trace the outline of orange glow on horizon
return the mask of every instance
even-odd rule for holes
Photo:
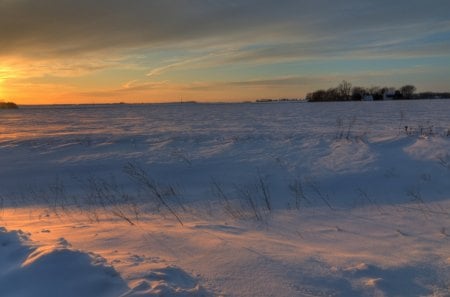
[[[158,103],[188,101],[205,102],[234,102],[253,101],[259,97],[282,98],[288,96],[292,98],[298,98],[301,93],[297,88],[270,88],[253,86],[244,88],[232,86],[209,86],[204,90],[197,90],[195,86],[173,83],[169,83],[152,87],[146,88],[138,86],[135,90],[121,86],[108,88],[101,88],[78,86],[72,86],[67,84],[47,83],[32,83],[18,78],[5,80],[0,86],[0,99],[14,102],[20,105],[55,104],[92,104],[115,103],[123,102],[128,103]]]

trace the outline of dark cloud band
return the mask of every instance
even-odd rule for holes
[[[256,53],[260,56],[267,55],[284,55],[282,51],[288,51],[288,56],[292,50],[316,52],[325,49],[331,53],[344,50],[353,43],[373,45],[388,41],[422,39],[437,30],[448,37],[450,30],[450,2],[446,0],[407,0],[391,1],[383,0],[313,1],[287,0],[283,1],[253,0],[229,1],[221,0],[155,0],[151,1],[137,0],[102,0],[98,1],[48,0],[0,0],[0,27],[2,31],[0,38],[0,55],[19,55],[40,57],[76,55],[104,50],[116,50],[145,47],[171,47],[190,42],[194,47],[198,41],[209,40],[216,43],[227,42],[264,44],[269,42],[273,45]],[[285,46],[288,41],[294,41],[296,47]],[[277,47],[272,44],[281,41]]]

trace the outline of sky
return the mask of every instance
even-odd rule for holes
[[[355,86],[401,86],[407,84],[414,84],[419,91],[450,91],[450,0],[279,0],[95,0],[0,0],[0,100],[13,101],[20,104],[99,103],[114,102],[163,102],[184,100],[207,101],[244,101],[262,98],[303,98],[308,92],[337,85],[341,80],[348,80]]]

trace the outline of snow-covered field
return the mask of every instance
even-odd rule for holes
[[[0,112],[0,227],[0,296],[97,296],[435,296],[450,296],[450,100],[326,103],[127,105],[28,107]]]

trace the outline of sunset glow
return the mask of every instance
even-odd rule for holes
[[[448,1],[361,1],[351,0],[344,3],[330,3],[326,1],[285,1],[278,3],[271,1],[135,1],[131,3],[120,1],[97,1],[93,3],[85,1],[27,1],[0,1],[0,25],[8,31],[0,37],[0,97],[22,104],[128,102],[158,102],[186,100],[207,101],[242,101],[263,98],[303,98],[306,93],[318,88],[327,88],[345,79],[356,85],[385,85],[400,86],[407,83],[416,85],[419,91],[448,91],[450,52],[450,25]]]
[[[0,297],[128,297],[151,296],[179,297],[406,296],[450,296],[450,0],[56,0],[0,0]]]

